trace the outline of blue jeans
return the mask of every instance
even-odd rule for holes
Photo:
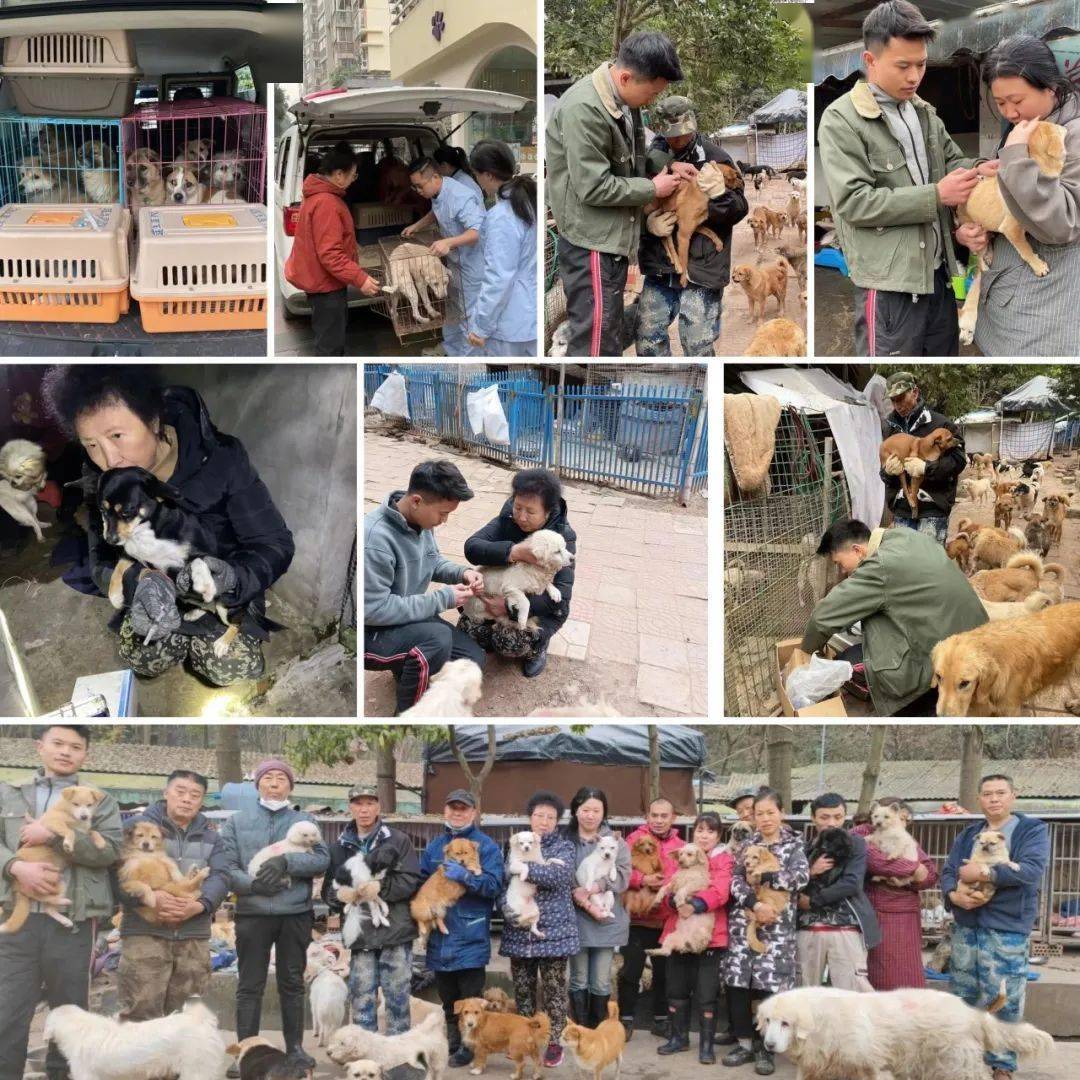
[[[349,995],[353,1006],[353,1022],[367,1031],[377,1032],[377,991],[381,988],[385,1004],[388,1035],[402,1034],[410,1029],[410,1002],[412,949],[410,945],[398,945],[377,950],[353,952],[348,982]]]
[[[614,953],[614,947],[592,947],[583,949],[569,958],[569,987],[571,991],[587,990],[595,996],[611,995],[611,971]]]
[[[912,529],[930,537],[939,543],[944,544],[948,536],[948,518],[937,515],[927,515],[923,512],[917,520],[909,517],[894,516],[895,525]]]

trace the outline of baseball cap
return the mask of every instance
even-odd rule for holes
[[[898,371],[893,373],[888,377],[886,387],[886,395],[891,398],[905,394],[915,388],[916,380],[912,373],[904,371]]]
[[[379,798],[377,787],[374,785],[356,785],[349,789],[347,797],[349,802],[359,798]]]
[[[733,808],[741,801],[746,798],[753,798],[758,794],[759,788],[751,787],[746,787],[738,791],[727,800],[727,805]]]
[[[696,133],[698,129],[692,103],[688,97],[677,95],[665,99],[653,107],[651,118],[655,127],[662,136],[669,137]]]
[[[471,793],[464,789],[455,789],[449,793],[444,801],[444,805],[454,802],[459,802],[464,804],[475,809],[476,803],[475,799]]]

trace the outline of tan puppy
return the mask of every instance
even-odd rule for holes
[[[89,202],[97,204],[111,204],[119,201],[119,178],[115,153],[109,144],[96,140],[89,140],[81,145],[79,152],[80,171],[83,187]]]
[[[444,920],[447,913],[466,892],[465,884],[449,880],[446,875],[445,862],[455,862],[461,864],[473,875],[480,875],[482,871],[479,859],[478,843],[456,836],[444,847],[443,860],[432,875],[426,880],[410,903],[410,914],[419,927],[419,951],[425,951],[430,932],[436,925],[443,936],[449,933]]]
[[[871,805],[870,813],[873,830],[866,840],[871,843],[890,860],[902,859],[908,861],[916,861],[918,857],[918,846],[907,830],[903,813],[892,804],[881,804],[876,802]],[[911,882],[911,877],[875,875],[872,880],[886,883],[895,887],[903,887]]]
[[[956,562],[962,572],[967,573],[969,561],[971,556],[971,543],[967,533],[961,532],[946,540],[945,551],[948,558]]]
[[[1004,566],[1011,557],[1025,547],[1026,540],[1022,532],[1018,529],[1003,530],[995,527],[983,526],[978,529],[974,537],[971,563],[973,567],[995,568]]]
[[[166,194],[162,171],[160,156],[154,149],[144,147],[129,153],[125,163],[125,176],[129,194],[129,204],[134,214],[143,206],[163,205],[166,200]]]
[[[957,438],[946,428],[942,427],[934,430],[923,438],[901,433],[892,435],[882,441],[879,447],[879,462],[884,467],[890,457],[895,457],[902,463],[913,457],[925,462],[937,461],[945,451],[957,445]],[[908,474],[906,467],[899,474],[902,490],[912,512],[913,520],[919,517],[918,493],[922,485],[922,474]]]
[[[773,265],[757,268],[742,263],[733,270],[731,280],[741,286],[747,297],[750,317],[760,322],[764,320],[767,299],[771,296],[776,298],[779,310],[783,311],[785,307],[788,276],[790,266],[785,259],[779,257]]]
[[[474,1054],[473,1067],[469,1070],[472,1075],[483,1074],[489,1056],[494,1053],[506,1054],[516,1065],[511,1080],[521,1080],[527,1057],[533,1061],[533,1080],[539,1080],[541,1056],[550,1039],[550,1019],[546,1013],[540,1011],[531,1017],[488,1011],[484,998],[467,998],[456,1001],[454,1008],[463,1042]]]
[[[763,205],[757,207],[754,212],[755,216],[765,219],[770,235],[780,239],[784,227],[788,220],[788,214]]]
[[[161,891],[175,897],[196,898],[200,894],[202,884],[210,874],[209,867],[193,868],[187,875],[183,874],[175,861],[165,853],[163,832],[154,822],[137,820],[128,830],[121,853],[122,860],[117,874],[122,890],[142,903],[136,910],[144,920],[152,924],[160,923],[156,912],[157,900],[154,892]]]
[[[723,250],[723,243],[715,232],[704,224],[708,217],[710,196],[701,188],[702,180],[717,184],[716,197],[729,187],[742,191],[743,185],[742,177],[733,167],[709,161],[704,164],[694,182],[683,182],[672,194],[658,201],[658,210],[675,212],[677,224],[673,233],[660,238],[665,252],[679,276],[684,289],[688,283],[689,248],[694,233],[699,232],[710,240],[717,251]],[[677,232],[678,238],[677,249],[673,238]]]
[[[1013,602],[1022,600],[1037,589],[1043,573],[1043,562],[1035,552],[1021,551],[1010,557],[1004,568],[978,571],[971,579],[972,587],[980,598],[997,602]]]
[[[991,868],[1001,865],[1005,865],[1016,871],[1020,870],[1019,864],[1010,861],[1008,847],[1004,835],[997,830],[989,829],[981,832],[976,836],[970,858],[964,862],[983,867]],[[996,891],[996,885],[989,881],[980,881],[972,883],[958,882],[958,890],[989,901]]]
[[[663,885],[653,903],[654,910],[670,894],[676,907],[688,903],[695,895],[708,889],[710,880],[708,856],[695,844],[687,844],[677,850],[674,855],[678,868],[670,880]],[[645,950],[649,956],[669,956],[673,953],[700,954],[708,948],[715,922],[715,912],[708,912],[679,918],[674,929],[664,939],[659,948]]]
[[[767,220],[763,217],[758,217],[752,216],[747,219],[754,236],[754,245],[755,249],[763,249],[767,241],[769,233],[769,226]]]
[[[1060,544],[1063,524],[1067,514],[1067,509],[1070,499],[1068,494],[1061,493],[1044,497],[1044,516],[1049,544]]]
[[[658,843],[652,836],[641,836],[634,841],[630,848],[632,869],[639,871],[644,877],[664,872]],[[621,898],[632,919],[647,915],[651,912],[655,905],[657,891],[644,886],[638,889],[628,889]]]
[[[991,480],[987,477],[979,477],[975,478],[969,478],[964,481],[966,488],[968,498],[975,502],[980,504],[986,501],[990,497],[991,487]]]
[[[994,507],[994,521],[995,527],[1006,529],[1010,528],[1013,512],[1019,509],[1015,495],[1010,492],[998,493]]]
[[[779,915],[787,906],[790,901],[790,892],[761,884],[761,876],[766,873],[774,873],[780,871],[780,865],[775,855],[766,847],[758,845],[751,845],[744,850],[743,857],[746,881],[755,888],[756,901],[770,907]],[[747,943],[753,951],[760,954],[767,951],[767,945],[761,941],[758,932],[758,923],[752,909],[746,909],[745,913],[748,919],[747,932]]]
[[[600,1080],[604,1069],[611,1064],[615,1065],[614,1079],[618,1080],[621,1072],[621,1061],[626,1042],[626,1032],[620,1020],[618,1003],[609,1000],[607,1018],[600,1022],[594,1030],[573,1022],[568,1022],[559,1040],[561,1044],[571,1050],[579,1069],[583,1072],[591,1070],[593,1080]]]
[[[749,356],[806,356],[807,345],[805,333],[797,323],[785,318],[777,318],[765,322],[757,329],[751,342],[744,355]]]
[[[515,1001],[501,987],[490,987],[485,990],[482,996],[489,1010],[494,1012],[517,1013],[517,1007]]]

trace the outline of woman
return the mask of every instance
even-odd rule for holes
[[[469,158],[464,149],[446,144],[441,144],[432,155],[442,176],[454,179],[476,192],[483,201],[484,193],[470,166]]]
[[[519,471],[512,480],[512,494],[498,516],[469,538],[465,544],[465,558],[476,566],[506,566],[519,561],[536,562],[524,541],[539,529],[553,530],[563,536],[571,553],[576,552],[576,534],[567,520],[567,506],[561,495],[561,485],[554,473],[542,468]],[[520,630],[515,626],[504,626],[491,622],[475,622],[462,614],[456,627],[472,637],[486,650],[505,656],[522,658],[524,676],[530,678],[538,675],[545,669],[550,638],[568,619],[575,565],[571,564],[555,575],[554,583],[562,597],[557,604],[545,593],[530,596],[530,616],[538,622],[539,628]],[[505,598],[483,600],[491,619],[506,615]]]
[[[987,55],[982,68],[983,83],[1009,128],[999,150],[996,175],[1006,206],[1026,232],[1036,254],[1050,267],[1047,276],[1037,277],[1003,234],[993,234],[992,266],[983,275],[974,340],[984,355],[1075,356],[1080,352],[1080,322],[1075,317],[1080,290],[1080,92],[1061,71],[1050,47],[1034,36],[1022,34],[1004,40]],[[1043,176],[1028,150],[1035,124],[1042,119],[1066,127],[1064,170],[1059,177]],[[985,250],[989,237],[979,226],[969,224],[956,229],[957,240],[974,251]]]
[[[542,1008],[551,1020],[550,1041],[544,1056],[544,1066],[555,1067],[563,1063],[563,1052],[559,1040],[567,1020],[567,959],[579,951],[578,930],[571,893],[574,883],[575,845],[556,831],[565,807],[558,795],[540,790],[529,799],[526,809],[530,830],[541,837],[541,853],[546,864],[518,862],[511,855],[506,867],[506,882],[516,875],[537,886],[536,899],[541,913],[537,927],[542,937],[515,925],[505,911],[505,890],[500,900],[505,919],[499,954],[509,957],[518,1014],[531,1017],[537,1010],[536,990],[538,978],[541,986]]]
[[[484,193],[495,200],[480,229],[483,276],[468,338],[480,355],[503,357],[536,355],[537,331],[536,280],[537,187],[534,177],[517,174],[517,164],[509,145],[497,140],[483,140],[475,146],[470,159]]]
[[[262,646],[274,624],[265,619],[265,592],[288,568],[294,553],[293,537],[238,439],[216,430],[198,393],[186,387],[162,387],[147,369],[135,366],[76,365],[52,368],[43,379],[43,396],[52,415],[68,434],[77,438],[88,459],[83,466],[83,490],[96,492],[99,475],[107,469],[139,466],[180,491],[185,509],[197,515],[218,540],[218,556],[205,558],[221,598],[230,607],[247,606],[241,632],[224,658],[215,656],[211,644],[222,632],[221,622],[207,614],[194,622],[182,621],[177,592],[190,588],[189,575],[182,569],[175,580],[135,563],[122,575],[125,613],[119,626],[121,659],[138,674],[153,677],[186,660],[191,670],[216,686],[226,686],[264,673]],[[101,595],[106,595],[122,551],[104,541],[102,516],[94,507],[88,518],[89,576]]]
[[[868,839],[873,827],[868,824],[858,826],[852,831],[867,838],[867,865],[865,892],[877,916],[882,936],[881,943],[868,952],[868,980],[877,991],[907,988],[925,988],[922,954],[921,906],[919,893],[937,884],[938,874],[933,862],[920,847],[917,861],[898,859],[890,860]],[[911,808],[899,798],[890,797],[879,800],[880,804],[896,806],[908,824],[912,818]],[[872,879],[876,877],[913,877],[909,885],[896,887]]]
[[[576,910],[580,950],[570,958],[569,996],[571,1017],[576,1023],[593,1027],[606,1019],[611,990],[611,970],[615,949],[626,945],[629,934],[629,915],[620,900],[628,885],[631,871],[630,852],[625,842],[619,837],[616,859],[616,880],[595,884],[590,889],[577,885],[576,869],[594,851],[600,837],[615,835],[607,824],[608,802],[605,793],[599,788],[581,787],[570,803],[570,821],[565,833],[567,839],[575,845],[575,882],[572,895]],[[605,891],[612,891],[616,899],[612,919],[596,906],[594,896]]]
[[[726,969],[729,1015],[732,1031],[739,1043],[722,1060],[723,1066],[732,1067],[754,1062],[756,1074],[771,1075],[775,1070],[773,1056],[757,1036],[752,1015],[752,1002],[795,987],[797,978],[796,905],[790,902],[777,919],[771,908],[756,901],[755,888],[746,879],[745,854],[751,845],[767,847],[780,863],[780,871],[762,876],[762,881],[794,895],[809,882],[809,869],[802,839],[783,823],[783,812],[779,795],[773,789],[763,788],[754,796],[753,817],[754,832],[736,859],[731,887],[732,906],[729,918],[729,939]],[[747,939],[747,909],[752,910],[758,923],[758,936],[767,947],[764,953],[751,951]]]
[[[668,1004],[671,1031],[667,1042],[656,1049],[658,1054],[666,1056],[689,1049],[689,1031],[692,1000],[698,1011],[699,1029],[699,1063],[715,1064],[716,1016],[721,984],[721,967],[728,942],[728,918],[726,909],[732,880],[733,858],[721,842],[721,823],[717,814],[709,812],[697,817],[693,825],[692,842],[709,857],[710,886],[676,908],[673,897],[666,900],[669,910],[661,936],[661,943],[675,928],[680,918],[695,914],[715,913],[715,922],[707,949],[700,954],[674,953],[666,960]],[[720,1044],[732,1043],[735,1037],[723,1035]]]

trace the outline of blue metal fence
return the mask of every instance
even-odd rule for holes
[[[702,392],[685,386],[616,384],[599,387],[545,387],[534,371],[470,373],[464,381],[452,366],[366,364],[364,371],[365,405],[392,370],[405,377],[411,423],[420,430],[516,468],[534,466],[552,468],[565,478],[578,478],[650,494],[703,489],[708,479],[707,411]],[[495,384],[509,428],[508,443],[493,443],[482,433],[474,433],[468,419],[467,395]]]

